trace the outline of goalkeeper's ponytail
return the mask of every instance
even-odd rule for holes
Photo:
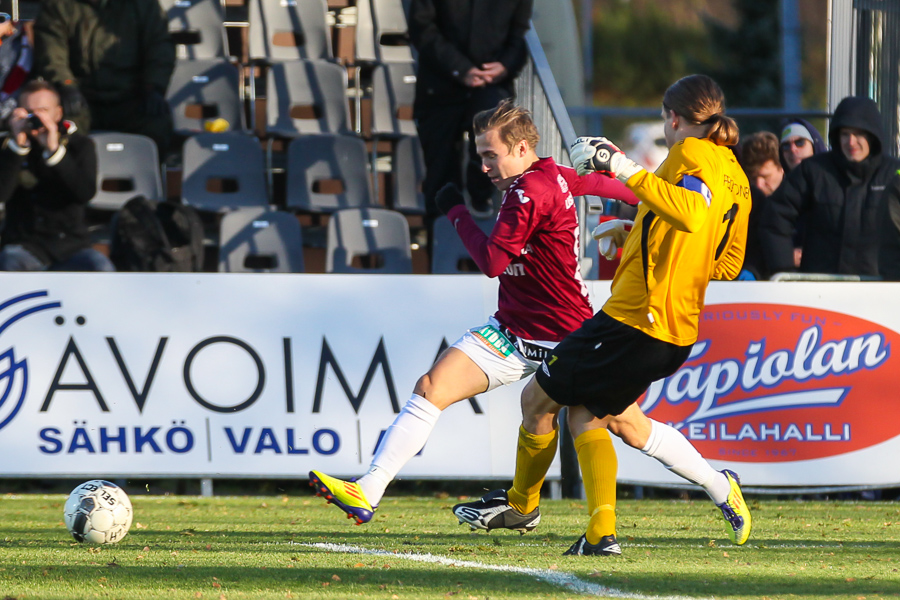
[[[739,128],[733,119],[723,114],[719,113],[711,117],[708,121],[711,125],[710,129],[707,135],[708,138],[718,145],[733,146],[737,144],[739,140]]]
[[[663,99],[663,105],[667,111],[673,111],[693,124],[709,126],[705,136],[718,145],[736,145],[739,139],[739,129],[734,120],[725,115],[725,99],[722,90],[714,80],[704,75],[691,75],[678,80],[668,88]]]

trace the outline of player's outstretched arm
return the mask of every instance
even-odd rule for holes
[[[483,274],[492,278],[497,276],[503,272],[515,256],[493,242],[490,236],[485,235],[475,222],[464,203],[464,198],[460,190],[453,183],[448,183],[438,191],[435,197],[435,202],[439,210],[444,213],[453,225],[467,250]]]
[[[595,172],[620,181],[624,183],[633,176],[645,169],[629,158],[614,144],[605,137],[579,137],[570,149],[570,157],[578,175],[584,175]]]

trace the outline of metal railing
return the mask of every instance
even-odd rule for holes
[[[571,164],[568,154],[568,149],[577,136],[562,98],[537,34],[533,27],[527,32],[525,37],[529,51],[530,60],[515,81],[516,102],[531,111],[535,124],[538,128],[541,138],[540,146],[542,155],[552,156],[556,162],[567,165]]]

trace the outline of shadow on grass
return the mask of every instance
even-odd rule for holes
[[[66,587],[91,587],[102,577],[107,588],[114,594],[117,588],[139,591],[207,591],[251,593],[285,588],[293,591],[318,589],[343,598],[342,590],[354,595],[368,591],[372,593],[402,589],[407,593],[417,591],[430,595],[444,595],[461,591],[482,596],[525,597],[531,595],[545,595],[560,588],[525,575],[499,576],[496,572],[457,569],[452,567],[418,564],[414,567],[399,567],[388,564],[390,557],[361,557],[357,566],[298,566],[294,568],[204,567],[162,567],[132,566],[113,568],[107,566],[17,567],[14,573],[7,572],[7,582],[11,584],[8,594],[22,593],[17,587],[34,589],[36,582],[49,591],[54,589],[54,580],[64,580]],[[356,561],[351,555],[346,562]]]
[[[253,592],[274,589],[305,590],[318,589],[341,598],[342,590],[349,594],[402,590],[408,594],[446,595],[460,591],[480,596],[525,597],[544,595],[565,588],[540,580],[528,573],[514,574],[468,568],[418,563],[408,566],[396,566],[400,557],[348,555],[342,558],[333,553],[309,549],[304,554],[317,554],[322,556],[301,556],[298,560],[331,561],[331,565],[315,566],[299,563],[297,567],[175,566],[120,565],[101,563],[91,566],[30,565],[7,568],[4,574],[8,593],[14,595],[27,591],[58,592],[63,585],[66,589],[92,586],[101,578],[112,594],[117,589],[147,592],[172,590],[189,591]],[[580,578],[583,582],[621,592],[646,595],[752,596],[834,598],[849,594],[860,595],[897,593],[897,583],[880,580],[857,581],[834,575],[818,575],[815,579],[736,572],[727,577],[713,577],[708,574],[682,572],[676,577],[664,573],[654,572],[620,575],[596,572]],[[569,567],[588,560],[601,570],[611,560],[594,557],[574,557],[560,560],[559,571],[569,571]]]

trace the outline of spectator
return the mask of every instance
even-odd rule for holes
[[[7,210],[0,253],[0,271],[62,270],[67,271],[113,271],[113,267],[108,258],[92,248],[85,222],[85,207],[96,191],[97,159],[94,144],[90,138],[76,132],[73,123],[64,120],[58,93],[49,82],[33,81],[22,88],[19,104],[10,117],[10,135],[0,148],[0,202],[5,202]]]
[[[45,0],[35,21],[35,74],[59,86],[64,113],[85,133],[91,130],[109,130],[146,135],[156,141],[161,157],[168,150],[173,127],[172,116],[165,95],[175,62],[175,50],[169,36],[166,17],[158,0]]]
[[[766,268],[758,232],[760,217],[764,209],[767,199],[781,185],[784,175],[779,156],[779,140],[772,132],[758,132],[749,135],[742,140],[740,150],[740,162],[748,178],[751,188],[752,207],[749,218],[747,246],[743,269],[739,278],[743,280],[758,280],[767,279],[769,274]]]
[[[786,173],[795,168],[804,159],[827,151],[827,146],[818,130],[809,122],[800,118],[782,120],[780,155],[781,164]],[[794,235],[794,268],[799,268],[802,260],[802,241],[804,229],[804,224],[801,219],[796,225],[796,231]]]
[[[493,184],[481,169],[481,161],[476,152],[471,124],[476,113],[496,107],[502,100],[513,96],[513,80],[526,62],[527,52],[524,36],[530,25],[533,0],[411,0],[409,29],[412,42],[418,52],[418,66],[414,112],[426,164],[426,178],[423,186],[428,214],[431,220],[439,214],[434,201],[435,195],[447,182],[468,190],[474,212],[483,214],[492,210]],[[469,134],[468,157],[465,170],[466,186],[463,185],[464,132]]]
[[[752,187],[763,193],[765,197],[771,196],[774,191],[780,186],[784,176],[784,170],[781,165],[779,155],[779,144],[778,139],[773,133],[765,131],[751,134],[744,139],[741,146],[741,163],[744,170]]]
[[[766,205],[760,224],[760,239],[770,272],[794,271],[792,238],[798,221],[804,219],[803,249],[800,272],[878,276],[879,224],[885,201],[885,189],[897,189],[893,184],[900,161],[883,154],[883,137],[880,114],[875,101],[862,97],[849,97],[842,100],[835,111],[829,131],[829,139],[832,150],[805,159],[792,171]]]
[[[782,121],[780,153],[781,164],[785,172],[793,170],[804,159],[827,151],[827,147],[821,135],[815,127],[804,119],[795,118]]]
[[[5,121],[17,106],[18,92],[30,72],[32,61],[32,52],[30,43],[27,36],[9,14],[0,12],[0,120]]]

